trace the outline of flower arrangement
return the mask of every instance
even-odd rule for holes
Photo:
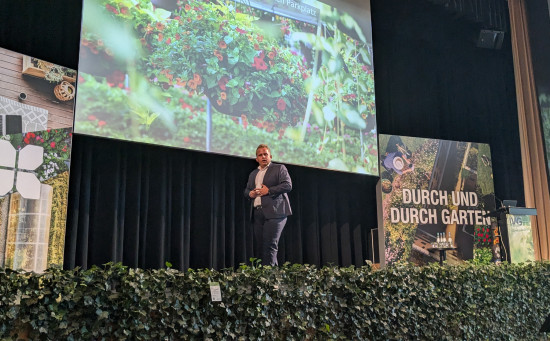
[[[77,71],[64,67],[48,62],[32,57],[31,60],[32,65],[44,71],[44,78],[52,83],[57,83],[63,81],[63,76],[71,77],[75,77]]]
[[[11,142],[18,151],[28,145],[33,145],[43,147],[44,151],[43,156],[44,157],[42,165],[36,169],[37,176],[41,182],[54,177],[69,170],[68,160],[70,160],[70,149],[72,134],[69,129],[49,129],[45,131],[33,132],[29,132],[25,134],[15,135]]]
[[[492,234],[491,227],[487,226],[482,226],[476,225],[475,228],[474,238],[476,247],[488,247],[492,246]]]
[[[310,65],[292,46],[280,46],[280,40],[257,33],[258,29],[253,22],[254,16],[242,13],[231,5],[222,5],[212,2],[195,1],[191,0],[174,13],[172,19],[150,23],[140,29],[142,36],[140,40],[145,48],[152,51],[143,70],[151,76],[151,80],[164,88],[177,87],[185,89],[191,94],[198,93],[205,93],[213,106],[220,112],[238,117],[244,114],[250,119],[271,116],[272,120],[287,123],[296,123],[305,110],[307,100],[304,88],[304,80],[310,76]]]

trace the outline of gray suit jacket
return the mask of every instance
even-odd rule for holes
[[[261,197],[263,212],[266,219],[281,218],[291,215],[292,213],[287,193],[291,191],[292,187],[292,182],[287,169],[284,165],[271,163],[263,179],[263,183],[269,190],[269,194]],[[245,197],[251,201],[251,208],[250,217],[252,220],[253,206],[254,200],[249,196],[249,192],[255,189],[255,179],[259,169],[257,168],[250,173],[244,193]]]

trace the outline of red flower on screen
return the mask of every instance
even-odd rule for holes
[[[241,34],[245,34],[248,32],[245,30],[241,29],[237,27],[236,30],[236,31]]]
[[[286,101],[285,103],[284,99],[280,98],[277,102],[277,107],[280,111],[284,111],[286,108]]]
[[[55,148],[56,144],[55,142],[51,142],[50,145],[51,148]]]
[[[198,84],[196,85],[201,85],[202,83],[202,79],[200,75],[196,73],[194,73],[194,81]]]
[[[119,14],[118,10],[114,7],[108,4],[105,5],[105,6],[107,10],[115,14]]]
[[[187,82],[178,77],[176,80],[176,84],[179,86],[185,87],[187,84]]]
[[[223,61],[223,55],[221,55],[221,54],[218,50],[214,50],[213,54],[217,57],[219,61]]]
[[[115,70],[110,74],[106,76],[106,80],[108,83],[117,84],[125,81],[125,75],[122,71],[118,70]]]
[[[107,124],[106,123],[105,121],[99,121],[98,123],[98,127],[101,127]]]
[[[257,69],[255,70],[262,71],[267,69],[267,66],[263,59],[263,58],[258,57],[254,57],[254,63],[251,65]]]
[[[219,86],[221,90],[225,91],[226,89],[226,85],[228,82],[229,81],[227,77],[223,76],[225,77],[220,78],[220,80],[218,82],[218,86]]]

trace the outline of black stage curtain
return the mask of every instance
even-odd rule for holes
[[[248,223],[249,203],[244,196],[244,189],[249,173],[258,164],[253,160],[255,145],[250,148],[251,159],[246,159],[75,135],[72,155],[68,220],[66,241],[65,266],[69,268],[119,261],[131,267],[154,268],[163,267],[168,260],[175,268],[223,268],[237,266],[252,257],[252,233]],[[293,190],[289,195],[294,214],[289,218],[281,239],[279,257],[280,262],[304,263],[320,265],[362,265],[370,255],[369,241],[371,228],[376,227],[376,215],[371,208],[376,206],[374,194],[377,178],[287,165],[293,181]]]

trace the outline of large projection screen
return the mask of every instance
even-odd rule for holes
[[[369,4],[332,7],[317,1],[269,0],[238,1],[162,0],[85,0],[84,4],[76,106],[75,133],[239,156],[252,157],[257,144],[266,143],[271,147],[274,161],[344,171],[378,175],[374,83]]]

